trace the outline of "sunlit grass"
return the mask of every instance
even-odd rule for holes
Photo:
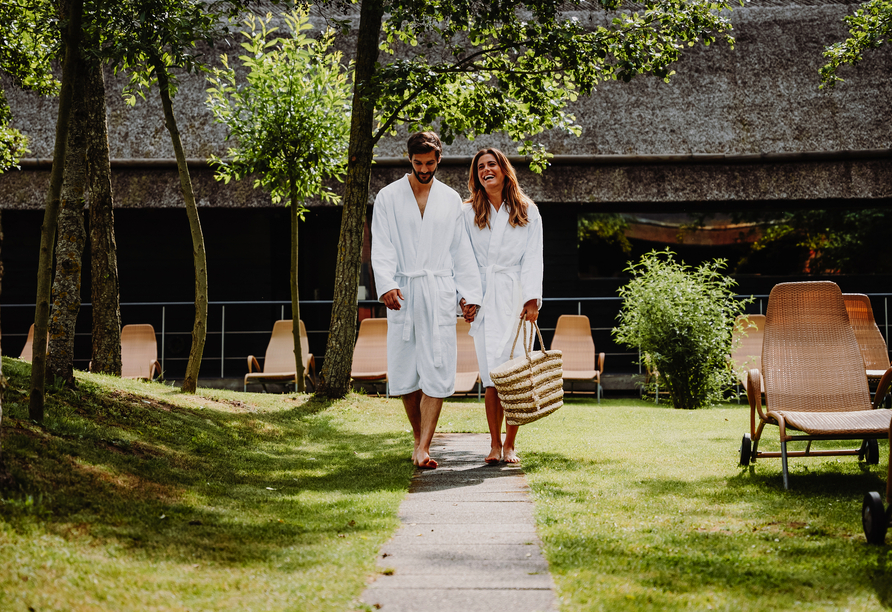
[[[0,475],[0,610],[355,610],[357,597],[377,571],[375,555],[397,526],[397,510],[411,478],[411,440],[401,401],[354,394],[339,402],[319,402],[295,396],[203,390],[191,397],[166,386],[79,373],[80,390],[51,392],[44,427],[27,421],[27,364],[4,359],[4,374],[9,378],[0,433],[5,463]],[[751,468],[737,468],[737,448],[750,418],[745,404],[688,412],[638,401],[570,398],[559,412],[522,428],[517,441],[535,501],[537,522],[565,612],[587,610],[874,610],[892,607],[892,566],[888,547],[867,546],[860,528],[860,499],[867,490],[883,490],[889,446],[880,442],[880,466],[865,467],[853,457],[791,459],[791,491],[783,491],[779,459],[761,459]],[[441,432],[487,432],[483,404],[474,397],[446,402],[440,417]],[[762,449],[778,449],[777,430],[767,429]]]
[[[892,560],[887,560],[888,548],[867,546],[860,525],[860,500],[866,491],[884,489],[888,446],[881,441],[881,463],[868,469],[854,457],[791,459],[791,491],[783,491],[779,459],[761,459],[751,468],[737,467],[739,439],[748,427],[748,407],[733,405],[698,411],[683,411],[630,400],[606,401],[599,405],[571,400],[560,412],[523,428],[524,467],[534,492],[539,528],[565,610],[874,610],[892,606]],[[777,429],[768,429],[762,448],[778,448]]]
[[[50,392],[44,427],[27,421],[27,363],[4,359],[4,373],[10,380],[3,407],[2,444],[4,463],[0,509],[0,610],[349,610],[375,569],[376,552],[397,526],[396,513],[411,478],[411,440],[400,401],[352,395],[340,402],[324,403],[286,395],[249,394],[201,389],[196,396],[183,395],[171,387],[79,373],[80,390]]]

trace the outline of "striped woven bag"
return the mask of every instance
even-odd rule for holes
[[[545,350],[540,330],[535,322],[531,322],[528,341],[523,318],[518,327],[512,347],[509,360],[491,371],[490,376],[496,388],[509,425],[523,425],[539,419],[557,410],[563,403],[562,354],[560,350]],[[514,358],[513,354],[522,328],[524,332],[522,343],[525,355]],[[534,339],[538,335],[541,350],[533,351]]]

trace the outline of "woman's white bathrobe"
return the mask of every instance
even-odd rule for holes
[[[536,205],[528,208],[528,223],[524,226],[510,226],[507,208],[503,203],[498,212],[490,204],[490,227],[481,229],[475,224],[473,207],[467,202],[462,208],[465,226],[479,267],[484,294],[482,305],[471,327],[470,335],[474,338],[481,380],[484,386],[493,386],[488,372],[508,360],[523,306],[529,300],[536,299],[541,308],[543,274],[543,236],[541,216]],[[518,343],[514,357],[523,350]]]
[[[468,303],[481,304],[482,292],[477,265],[463,222],[460,196],[451,188],[434,179],[422,218],[407,175],[382,189],[376,197],[372,221],[372,264],[378,298],[398,287],[405,299],[400,310],[388,310],[387,355],[388,384],[392,395],[401,396],[420,389],[430,397],[444,398],[453,395],[456,375],[456,306],[458,297],[464,297]]]

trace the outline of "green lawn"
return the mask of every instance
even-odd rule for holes
[[[375,570],[375,554],[397,526],[396,512],[412,477],[411,442],[400,402],[355,395],[331,405],[286,396],[202,390],[194,398],[168,387],[79,373],[80,391],[49,394],[45,428],[27,421],[27,365],[4,358],[4,373],[10,381],[3,407],[2,446],[6,472],[0,502],[0,611],[150,610],[154,611],[217,610],[347,610]]]
[[[876,610],[892,607],[892,564],[888,546],[867,546],[860,523],[861,498],[869,490],[884,491],[889,445],[880,441],[881,465],[868,468],[852,457],[791,459],[791,491],[783,491],[779,459],[761,459],[751,468],[737,467],[739,441],[749,424],[748,406],[729,405],[702,411],[682,411],[635,401],[605,401],[600,406],[571,399],[558,413],[521,430],[524,467],[535,495],[539,528],[565,610]],[[761,448],[779,449],[777,428],[768,429]]]
[[[0,610],[161,610],[352,610],[369,577],[376,573],[375,554],[397,526],[396,513],[411,478],[411,441],[400,401],[354,395],[332,404],[285,396],[204,390],[188,397],[167,386],[82,374],[79,392],[51,391],[44,428],[27,421],[27,363],[4,359],[4,374],[9,378],[0,433],[4,463],[0,476]],[[536,504],[537,522],[565,610],[874,610],[892,607],[892,566],[888,546],[867,546],[860,528],[860,499],[867,490],[883,490],[889,446],[881,441],[881,465],[864,468],[853,458],[791,459],[792,491],[783,491],[779,460],[762,459],[752,469],[737,468],[737,447],[750,418],[745,404],[691,412],[630,400],[589,401],[571,398],[558,413],[521,429],[518,443]],[[440,419],[440,432],[486,431],[482,405],[473,399],[447,402]],[[778,448],[775,428],[762,447]]]

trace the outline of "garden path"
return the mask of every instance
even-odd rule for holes
[[[515,612],[549,612],[557,609],[554,585],[535,530],[532,501],[523,471],[519,466],[485,466],[483,459],[489,447],[489,434],[436,434],[430,454],[440,463],[437,470],[416,470],[408,495],[400,507],[399,516],[402,524],[393,538],[382,547],[377,561],[383,572],[362,594],[362,601],[385,612],[470,612],[500,610]]]

